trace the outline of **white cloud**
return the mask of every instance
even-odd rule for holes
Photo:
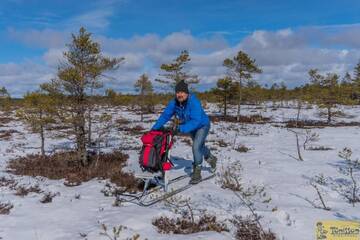
[[[259,65],[264,70],[261,75],[256,76],[260,83],[270,85],[275,82],[283,81],[290,86],[300,85],[308,81],[308,69],[317,68],[323,72],[336,72],[342,75],[347,71],[351,71],[360,58],[360,32],[359,25],[320,28],[316,26],[293,29],[281,29],[277,31],[267,31],[261,30],[252,32],[233,46],[229,46],[225,39],[218,34],[204,37],[197,37],[188,32],[175,32],[163,37],[156,34],[137,35],[127,39],[123,38],[111,38],[101,35],[94,35],[94,39],[100,43],[105,54],[118,57],[125,57],[125,61],[117,72],[109,73],[113,79],[108,81],[108,85],[118,90],[131,90],[135,80],[144,72],[148,73],[152,79],[158,77],[160,64],[172,61],[178,55],[180,51],[186,49],[190,51],[191,61],[188,67],[189,71],[199,75],[203,86],[209,87],[214,86],[217,79],[226,73],[222,63],[225,58],[232,57],[240,50],[247,52]],[[40,31],[36,30],[21,31],[10,29],[9,33],[15,40],[31,46],[41,46],[49,49],[42,57],[44,64],[34,64],[27,67],[28,62],[0,66],[0,85],[4,85],[10,89],[7,84],[15,88],[17,92],[25,91],[25,85],[33,88],[40,82],[50,78],[55,73],[57,65],[61,59],[65,43],[69,41],[69,34],[48,29]],[[104,13],[99,13],[97,17],[108,16]],[[17,80],[17,84],[9,83]],[[99,25],[103,25],[108,23],[104,22]],[[20,89],[17,85],[21,85]]]
[[[109,18],[113,15],[113,11],[109,8],[110,9],[98,9],[87,12],[69,19],[64,23],[65,27],[71,29],[78,28],[82,26],[86,26],[88,28],[93,30],[100,29],[104,29],[108,27],[110,23]]]
[[[13,97],[20,97],[28,91],[32,91],[38,89],[40,84],[48,81],[54,77],[54,73],[45,66],[43,65],[34,63],[30,61],[26,61],[17,64],[15,63],[0,64],[0,85],[5,86]]]
[[[55,48],[64,47],[65,43],[70,40],[70,34],[64,32],[58,31],[51,29],[38,30],[34,29],[24,30],[17,30],[13,28],[9,28],[7,32],[8,32],[8,37],[13,40],[20,42],[28,46],[34,47],[45,48]]]

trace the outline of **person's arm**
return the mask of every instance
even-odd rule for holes
[[[169,102],[169,103],[159,118],[151,129],[154,130],[159,130],[165,124],[169,121],[174,114],[175,110],[175,101],[173,100]]]
[[[201,123],[202,108],[201,104],[199,100],[196,98],[189,102],[190,104],[190,120],[185,123],[180,125],[179,127],[179,131],[182,133],[188,133],[198,128]]]

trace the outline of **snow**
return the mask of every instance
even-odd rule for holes
[[[337,169],[342,160],[338,156],[338,152],[345,147],[351,148],[355,158],[360,156],[360,127],[336,127],[314,128],[310,130],[319,134],[320,140],[309,145],[331,147],[329,151],[316,151],[302,150],[304,161],[294,160],[297,155],[295,134],[273,123],[296,118],[297,109],[291,105],[274,109],[269,103],[263,106],[242,106],[242,114],[247,115],[260,114],[271,119],[272,123],[262,124],[239,124],[224,122],[213,122],[207,144],[219,159],[218,171],[239,162],[243,169],[240,174],[246,185],[264,186],[266,192],[271,198],[271,202],[266,204],[259,202],[254,203],[258,214],[262,216],[261,224],[275,232],[279,239],[304,240],[314,239],[315,225],[318,220],[332,219],[360,221],[360,205],[352,206],[329,185],[323,187],[325,203],[332,209],[330,211],[314,208],[305,198],[312,201],[318,196],[309,183],[309,179],[321,173],[329,180],[343,178]],[[38,185],[43,191],[57,194],[51,203],[44,204],[40,202],[43,194],[32,193],[23,197],[14,195],[15,192],[7,187],[0,187],[0,202],[11,202],[14,206],[9,215],[0,215],[0,238],[5,239],[46,239],[108,239],[98,233],[102,231],[101,224],[105,224],[111,233],[113,227],[123,225],[127,227],[121,235],[124,238],[139,233],[141,239],[232,239],[232,233],[205,232],[183,236],[160,234],[151,223],[155,217],[172,214],[170,210],[161,203],[146,208],[127,203],[119,207],[113,206],[114,197],[106,197],[101,192],[108,180],[94,179],[75,187],[66,187],[63,180],[51,180],[39,177],[13,176],[5,171],[7,161],[15,157],[37,152],[40,141],[38,135],[31,133],[20,121],[14,121],[0,127],[0,130],[13,129],[19,131],[9,140],[0,139],[0,176],[12,177],[22,185]],[[180,194],[185,197],[190,197],[195,208],[205,209],[223,220],[230,218],[235,214],[245,216],[249,214],[249,210],[237,199],[231,191],[220,187],[215,177]],[[192,148],[179,139],[170,153],[178,167],[171,172],[172,176],[183,174],[191,168]],[[123,107],[118,107],[106,112],[113,114],[115,118],[125,118],[131,121],[129,126],[141,125],[146,129],[150,129],[158,114],[146,115],[147,123],[140,123],[138,114]],[[111,134],[110,147],[103,149],[140,147],[139,136],[128,136],[114,129]],[[338,106],[337,110],[344,112],[346,116],[334,118],[334,122],[360,122],[360,106]],[[301,119],[324,120],[317,107],[301,110]],[[129,155],[128,171],[138,172],[138,150],[125,150]],[[48,139],[47,148],[48,152],[55,147],[64,146],[72,147],[72,143],[65,139]],[[207,104],[209,113],[220,113],[218,107],[213,104]],[[234,149],[242,144],[251,149],[246,153],[240,153]],[[217,144],[217,140],[222,140],[229,145],[221,148]],[[236,105],[229,109],[232,115],[236,113]],[[204,175],[207,168],[204,162]],[[355,176],[360,182],[360,175]],[[187,179],[181,183],[186,184]],[[86,238],[80,235],[85,234]]]

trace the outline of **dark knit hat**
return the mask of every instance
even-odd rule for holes
[[[187,82],[186,84],[184,80],[182,80],[176,84],[175,89],[175,93],[180,92],[182,92],[189,93],[188,86]]]

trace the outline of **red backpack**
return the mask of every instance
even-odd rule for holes
[[[143,146],[140,153],[139,162],[141,168],[145,171],[156,172],[162,170],[162,171],[169,170],[170,166],[170,159],[168,159],[168,152],[172,145],[173,144],[171,132],[167,131],[155,131],[153,130],[145,134],[141,138],[142,143],[143,141]]]

